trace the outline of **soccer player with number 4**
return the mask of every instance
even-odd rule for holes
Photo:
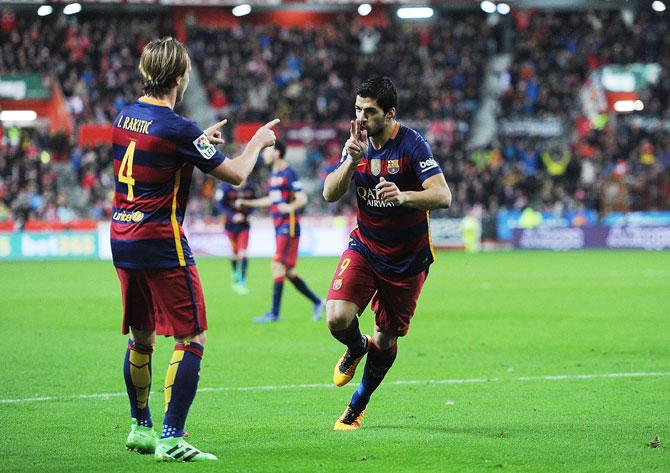
[[[191,65],[186,47],[170,36],[147,43],[141,55],[139,69],[145,93],[138,101],[122,109],[114,123],[112,131],[115,187],[111,232],[111,246],[114,264],[120,281],[124,316],[121,333],[130,335],[124,361],[124,378],[130,403],[131,427],[126,443],[127,449],[153,454],[158,461],[197,461],[218,460],[215,455],[201,451],[184,440],[184,426],[189,409],[196,394],[207,326],[203,292],[195,262],[182,227],[194,167],[221,180],[238,185],[248,177],[263,149],[274,144],[276,119],[259,128],[241,154],[233,159],[226,158],[214,145],[224,144],[219,130],[225,123],[225,119],[204,131],[172,110],[182,98],[188,84]],[[176,342],[165,379],[163,426],[159,437],[154,430],[149,404],[152,379],[152,355],[157,335],[173,336]]]
[[[355,102],[356,120],[351,122],[350,136],[345,144],[339,165],[325,180],[323,195],[328,202],[335,202],[347,192],[351,179],[355,184],[358,204],[357,225],[351,233],[349,245],[342,255],[329,290],[326,309],[329,328],[333,337],[346,346],[346,350],[334,368],[333,381],[336,386],[344,386],[351,380],[360,361],[367,355],[361,383],[341,417],[335,423],[334,430],[354,430],[361,426],[370,397],[380,384],[396,358],[398,338],[407,334],[420,292],[428,274],[428,268],[435,258],[429,231],[429,210],[439,208],[448,208],[451,203],[451,194],[441,169],[425,140],[416,131],[397,122],[397,91],[389,78],[376,76],[364,81],[357,91]],[[360,331],[358,319],[369,302],[375,315],[374,336],[364,335]]]

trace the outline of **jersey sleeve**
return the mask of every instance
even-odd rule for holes
[[[431,150],[428,144],[421,136],[417,134],[415,143],[410,154],[415,173],[420,182],[423,183],[428,178],[432,176],[443,172],[438,162],[434,158]]]
[[[329,174],[337,170],[341,165],[345,163],[349,156],[346,150],[347,149],[343,147],[340,159],[337,163],[331,165],[326,169]],[[363,156],[364,159],[367,156]],[[353,175],[352,178],[353,180]]]
[[[226,158],[208,139],[204,132],[192,122],[184,120],[177,141],[177,153],[184,159],[198,168],[205,173],[209,173],[223,162]]]

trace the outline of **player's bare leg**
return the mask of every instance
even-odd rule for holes
[[[353,378],[357,366],[368,350],[370,338],[364,335],[360,332],[357,315],[361,310],[357,305],[352,302],[344,300],[328,300],[326,306],[327,320],[332,336],[346,346],[347,348],[336,364],[333,371],[333,381],[336,386],[340,387],[345,385]]]
[[[182,462],[217,460],[215,455],[201,451],[184,440],[184,428],[189,409],[196,393],[200,369],[200,362],[203,354],[206,337],[205,332],[189,335],[190,336],[175,337],[176,344],[166,376],[164,389],[165,405],[165,413],[161,437],[156,446],[155,457],[157,461],[184,461]]]

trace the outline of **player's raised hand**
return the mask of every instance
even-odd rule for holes
[[[277,125],[280,121],[280,119],[276,118],[275,119],[267,123],[258,129],[255,134],[252,140],[256,140],[260,143],[263,148],[273,146],[276,140],[276,136],[272,128]]]
[[[220,128],[226,125],[228,119],[224,119],[207,128],[204,132],[207,137],[212,144],[217,145],[222,145],[226,142],[222,137],[221,133]]]
[[[352,120],[350,123],[350,136],[345,145],[346,152],[351,158],[354,164],[358,164],[362,158],[368,151],[367,131],[362,129],[359,120]]]
[[[356,120],[355,121],[355,136],[358,142],[365,146],[365,147],[367,151],[368,141],[368,137],[367,130],[363,128],[361,123],[358,119]]]
[[[375,188],[377,192],[378,198],[385,202],[389,202],[394,204],[397,206],[403,205],[407,198],[403,192],[401,192],[395,183],[390,181],[386,181],[383,177],[380,177],[380,181]]]

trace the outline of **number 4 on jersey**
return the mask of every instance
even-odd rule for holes
[[[125,183],[128,185],[127,200],[131,202],[134,198],[133,188],[135,181],[132,175],[133,161],[136,142],[131,140],[123,157],[119,171],[118,178],[118,182]]]

